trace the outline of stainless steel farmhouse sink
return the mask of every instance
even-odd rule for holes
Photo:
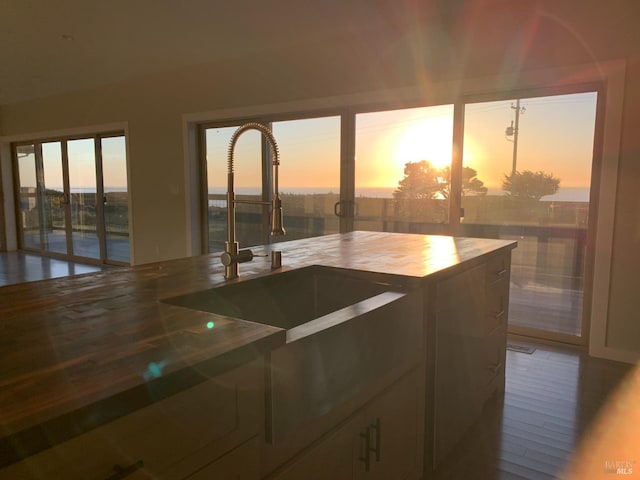
[[[356,275],[345,270],[316,265],[250,279],[164,300],[168,303],[259,323],[266,324],[289,330],[313,320],[389,290],[389,285],[364,280]]]
[[[385,374],[412,362],[418,356],[422,343],[422,298],[418,291],[410,290],[394,281],[396,277],[316,265],[252,278],[164,300],[167,303],[244,320],[275,326],[286,330],[287,343],[269,354],[270,367],[267,374],[267,438],[276,443],[289,432],[323,415],[362,392]]]

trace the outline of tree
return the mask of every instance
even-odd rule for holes
[[[503,181],[502,188],[510,197],[539,201],[542,197],[555,194],[559,190],[560,180],[552,175],[541,171],[534,172],[526,170],[522,172],[516,171],[513,176],[506,175]]]
[[[477,171],[470,167],[463,167],[462,174],[462,196],[469,194],[472,195],[486,195],[488,191],[487,187],[484,186],[484,182],[477,178]],[[442,177],[446,179],[446,185],[441,192],[442,196],[445,198],[449,198],[450,192],[450,167],[447,166],[442,169]]]
[[[432,166],[430,162],[426,160],[418,162],[410,162],[405,165],[404,172],[405,176],[399,183],[398,189],[394,193],[394,198],[430,199],[449,198],[450,192],[450,166],[439,169]],[[477,178],[477,171],[470,167],[464,167],[462,173],[462,195],[486,195],[488,190],[484,185],[484,182]]]
[[[442,192],[445,184],[448,184],[448,178],[443,178],[442,171],[432,166],[430,162],[426,160],[418,162],[409,162],[405,164],[404,173],[404,178],[400,180],[397,190],[394,191],[394,198],[399,199],[437,199]]]

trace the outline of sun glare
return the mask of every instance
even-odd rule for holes
[[[409,126],[402,132],[397,141],[395,151],[396,166],[404,168],[405,163],[427,160],[438,169],[450,165],[452,154],[452,124],[450,118],[436,117],[431,117]]]

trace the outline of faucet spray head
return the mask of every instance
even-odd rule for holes
[[[281,204],[281,200],[278,193],[273,197],[272,204],[270,223],[271,225],[270,236],[278,236],[285,235],[286,232],[283,226],[283,212]]]

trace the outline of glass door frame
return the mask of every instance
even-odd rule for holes
[[[518,98],[530,98],[592,92],[597,92],[596,117],[594,128],[594,141],[592,153],[588,222],[586,237],[581,327],[580,336],[513,325],[509,325],[508,333],[523,337],[531,337],[539,340],[562,343],[585,347],[589,344],[595,253],[598,202],[601,179],[606,100],[605,96],[606,86],[603,82],[586,82],[582,83],[496,91],[487,93],[463,95],[453,103],[453,147],[452,152],[448,222],[438,225],[444,230],[433,234],[441,234],[455,236],[464,236],[462,196],[463,156],[465,106],[470,103],[508,100]],[[357,114],[388,109],[411,108],[417,105],[387,105],[382,108],[361,108],[343,115],[342,140],[341,199],[346,205],[355,204],[355,119]],[[345,209],[341,220],[342,232],[353,231],[357,209]],[[424,104],[418,106],[433,106]]]
[[[510,325],[509,330],[512,334],[583,346],[589,343],[596,229],[598,223],[597,212],[600,187],[606,99],[606,84],[602,81],[581,83],[530,87],[519,89],[485,91],[489,93],[461,95],[453,100],[441,97],[438,102],[406,101],[362,104],[318,111],[311,110],[294,114],[270,114],[247,118],[200,123],[200,148],[203,152],[202,131],[213,125],[224,126],[254,121],[267,124],[283,119],[299,119],[320,116],[340,116],[340,204],[337,209],[340,220],[340,233],[353,231],[357,214],[355,190],[356,186],[355,137],[357,115],[363,113],[449,104],[453,104],[453,148],[452,152],[448,223],[442,224],[442,233],[455,236],[464,234],[460,221],[462,212],[462,184],[465,105],[469,103],[573,94],[597,91],[596,119],[594,131],[590,195],[584,271],[584,289],[581,336],[577,337],[570,335]],[[202,228],[202,253],[206,253],[206,228]],[[201,177],[206,179],[206,168],[201,160]],[[202,187],[201,192],[207,191]]]
[[[11,148],[13,164],[13,183],[18,245],[18,249],[32,252],[49,257],[86,263],[126,266],[128,263],[107,258],[107,245],[105,217],[105,207],[106,197],[104,192],[102,148],[102,139],[122,136],[126,138],[124,131],[111,131],[89,135],[79,135],[23,141],[12,143]],[[96,180],[96,231],[99,253],[98,258],[81,256],[77,255],[73,250],[69,162],[67,145],[69,141],[93,139],[94,145],[94,156]],[[44,173],[42,144],[59,142],[61,146],[61,154],[65,211],[65,232],[67,252],[63,253],[48,250],[45,244],[42,217],[43,213],[42,202],[44,202]],[[39,206],[40,214],[40,248],[25,246],[23,230],[19,212],[20,198],[20,183],[18,161],[18,148],[25,145],[34,145],[34,150],[37,186],[36,191],[36,202]]]
[[[0,252],[7,252],[7,235],[6,230],[5,207],[5,202],[4,189],[2,168],[0,163]]]
[[[520,98],[529,98],[566,95],[580,93],[597,92],[596,112],[591,167],[591,175],[585,252],[581,331],[579,336],[515,325],[508,325],[508,332],[515,335],[570,344],[585,347],[589,344],[591,311],[593,291],[593,278],[595,258],[596,230],[598,219],[599,189],[600,191],[606,100],[605,95],[606,87],[601,81],[570,85],[533,88],[463,96],[462,100],[454,104],[454,118],[453,155],[451,169],[451,189],[457,191],[457,195],[451,195],[450,204],[450,234],[456,236],[464,235],[464,228],[460,221],[463,216],[461,200],[461,193],[464,148],[464,122],[465,106],[470,103],[498,101]]]
[[[467,101],[483,98],[489,100],[520,95],[527,92],[566,93],[576,92],[580,85],[592,85],[598,93],[592,177],[592,184],[598,187],[591,190],[588,248],[585,278],[593,301],[584,303],[592,315],[582,332],[582,343],[588,343],[590,354],[628,362],[631,357],[625,351],[608,344],[607,340],[615,223],[614,213],[616,205],[620,156],[620,136],[622,129],[624,106],[624,93],[627,63],[624,59],[618,59],[557,67],[553,66],[454,80],[446,80],[380,91],[360,92],[337,97],[326,97],[280,102],[268,105],[219,109],[202,114],[190,115],[184,119],[184,125],[189,133],[189,161],[193,176],[197,178],[202,145],[197,142],[198,126],[207,123],[230,123],[255,118],[276,119],[284,115],[305,119],[317,113],[342,116],[341,199],[346,202],[355,200],[348,192],[353,190],[354,174],[353,145],[344,133],[349,131],[346,121],[353,122],[357,113],[453,103],[456,110],[462,108]],[[192,212],[190,219],[193,230],[199,233],[204,228],[199,216],[201,207],[194,190],[191,200]],[[350,218],[346,215],[340,219],[341,233],[353,230],[353,214]],[[200,247],[197,241],[192,241],[191,253],[197,254]],[[453,129],[461,128],[459,112]],[[460,133],[454,133],[454,141]]]
[[[66,145],[67,140],[65,139],[46,142],[31,142],[35,145],[36,165],[41,164],[43,179],[43,186],[46,187],[46,173],[44,163],[44,155],[42,145],[46,143],[59,143],[61,151],[61,160],[64,213],[65,223],[65,237],[66,253],[52,251],[44,248],[44,240],[41,244],[40,250],[50,253],[56,254],[65,255],[72,251],[71,226],[71,217],[69,185],[68,157]],[[44,227],[41,224],[41,229]]]

